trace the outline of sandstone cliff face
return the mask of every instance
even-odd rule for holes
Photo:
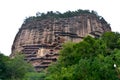
[[[109,25],[108,24],[101,21],[94,15],[91,15],[86,14],[82,15],[68,18],[52,19],[37,20],[33,20],[27,23],[24,23],[17,34],[14,41],[12,48],[12,53],[16,52],[20,52],[23,48],[22,46],[32,44],[53,44],[55,41],[55,37],[58,35],[60,35],[64,41],[63,42],[67,41],[71,41],[78,42],[83,38],[81,37],[84,37],[91,33],[92,32],[97,32],[97,31],[101,33],[103,33],[107,31],[111,31],[111,29]]]
[[[11,56],[14,56],[16,52],[24,52],[22,53],[26,54],[26,60],[32,63],[35,68],[39,71],[38,69],[42,67],[43,68],[47,67],[50,62],[56,61],[58,54],[57,54],[58,52],[61,48],[61,44],[67,42],[67,41],[78,42],[82,40],[85,36],[90,35],[94,37],[98,37],[99,36],[103,33],[107,31],[111,31],[111,29],[109,25],[105,20],[101,19],[99,19],[96,15],[90,14],[82,14],[82,15],[66,18],[61,18],[57,19],[53,18],[41,19],[34,19],[27,22],[23,23],[22,27],[20,28],[18,33],[17,34],[13,43],[12,49],[12,53]],[[55,54],[50,54],[53,53]]]

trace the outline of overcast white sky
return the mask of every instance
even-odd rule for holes
[[[75,11],[73,10],[82,9],[86,9],[93,10],[97,11],[99,15],[103,16],[107,22],[111,24],[111,27],[113,31],[115,31],[120,32],[120,21],[119,23],[120,15],[120,8],[119,10],[120,1],[118,0],[0,0],[0,52],[4,53],[5,55],[9,55],[11,52],[11,47],[15,36],[22,24],[25,18],[29,16],[34,16],[39,10],[39,12],[56,11],[64,12],[70,10]]]

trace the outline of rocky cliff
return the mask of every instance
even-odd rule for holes
[[[88,14],[84,13],[86,14],[82,14],[75,16],[64,18],[52,18],[38,19],[37,17],[35,18],[29,19],[29,21],[24,22],[18,32],[13,43],[12,49],[12,53],[11,56],[14,56],[16,52],[24,52],[22,53],[26,54],[26,60],[31,61],[29,60],[33,61],[32,63],[37,69],[37,67],[40,68],[40,65],[39,67],[37,66],[41,64],[41,60],[46,60],[46,61],[44,62],[49,63],[53,61],[57,58],[56,55],[61,48],[61,44],[66,42],[69,41],[78,42],[82,40],[85,36],[90,35],[94,37],[98,37],[103,33],[107,31],[111,31],[110,25],[102,18],[99,17],[94,14],[86,13]],[[54,60],[51,61],[47,58],[47,61],[46,58],[47,57],[49,57]],[[41,58],[45,58],[46,59],[40,59]],[[54,55],[52,54],[50,53],[54,53]],[[38,57],[39,59],[37,59]],[[50,57],[51,56],[53,57]],[[35,60],[37,61],[34,61]]]

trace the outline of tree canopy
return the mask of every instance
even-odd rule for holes
[[[46,76],[45,80],[119,80],[120,78],[120,46],[119,48],[120,42],[120,33],[108,32],[104,34],[99,38],[93,38],[89,36],[85,38],[84,39],[84,40],[78,43],[74,43],[70,42],[63,45],[63,49],[60,52],[60,56],[57,62],[50,66],[48,69],[47,78]]]
[[[85,10],[79,9],[75,11],[67,11],[63,13],[62,13],[58,11],[54,12],[53,11],[49,11],[46,13],[42,13],[38,12],[37,11],[36,16],[31,16],[25,19],[24,23],[29,22],[35,20],[40,20],[50,18],[54,19],[55,17],[55,19],[62,18],[67,18],[77,16],[84,14],[92,14],[96,16],[97,17],[99,17],[97,18],[104,22],[107,22],[103,19],[105,18],[103,18],[97,14],[97,12],[93,10],[92,11],[88,10]]]
[[[30,65],[32,64],[30,64],[25,61],[24,62],[24,58],[23,55],[17,55],[15,58],[11,59],[8,57],[0,53],[0,80],[21,80],[25,78],[23,77],[27,74],[26,73],[34,72],[34,68]]]

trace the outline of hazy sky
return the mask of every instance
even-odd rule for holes
[[[111,27],[113,31],[115,31],[120,32],[120,21],[119,23],[120,15],[120,8],[119,10],[120,1],[118,0],[0,0],[0,52],[4,53],[5,55],[9,55],[11,52],[11,47],[15,36],[22,24],[25,18],[29,16],[34,16],[39,10],[39,12],[56,11],[64,12],[70,10],[75,11],[73,10],[82,9],[86,9],[93,10],[97,11],[99,15],[104,17],[107,22],[111,24]]]

